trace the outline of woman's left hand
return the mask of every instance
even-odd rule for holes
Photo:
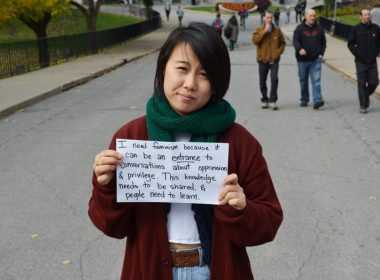
[[[225,205],[227,204],[238,210],[243,210],[246,206],[246,197],[242,187],[239,185],[238,180],[238,176],[235,174],[231,174],[227,176],[226,176],[224,180],[224,184],[222,192],[219,195],[218,199],[220,203],[220,205]]]

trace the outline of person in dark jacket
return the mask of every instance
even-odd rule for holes
[[[323,57],[326,47],[326,41],[325,34],[322,28],[316,24],[316,12],[312,9],[308,9],[305,14],[305,18],[304,22],[297,26],[294,32],[293,39],[293,43],[296,53],[296,57],[298,65],[299,78],[301,91],[300,107],[307,107],[309,100],[308,78],[310,77],[312,83],[313,105],[313,109],[318,109],[324,105],[321,89],[321,72]]]
[[[274,13],[274,22],[276,26],[279,26],[280,22],[280,9],[279,11],[278,7]]]
[[[361,23],[352,28],[348,40],[348,48],[355,57],[356,70],[357,74],[358,92],[360,107],[360,112],[364,114],[368,112],[368,108],[370,104],[370,95],[372,95],[379,83],[377,64],[376,58],[380,52],[380,29],[378,25],[371,23],[371,17],[369,9],[362,9],[360,12]]]

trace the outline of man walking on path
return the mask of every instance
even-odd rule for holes
[[[286,18],[285,23],[285,24],[289,24],[290,20],[290,16],[291,12],[290,7],[291,6],[287,5],[285,11]]]
[[[376,58],[380,52],[380,29],[378,25],[371,23],[371,18],[369,9],[362,9],[360,12],[361,23],[352,28],[348,38],[348,48],[355,57],[355,61],[357,77],[359,102],[360,104],[360,113],[364,114],[367,113],[370,102],[370,95],[372,95],[379,83],[377,64]]]
[[[301,92],[300,107],[307,107],[309,100],[309,89],[308,85],[309,75],[312,83],[313,105],[313,109],[318,109],[324,105],[324,103],[321,91],[321,70],[323,57],[326,47],[326,39],[324,31],[321,27],[316,24],[316,12],[310,8],[305,14],[305,21],[296,27],[293,37],[293,44],[296,54]]]
[[[280,9],[279,11],[278,7],[274,13],[274,21],[276,26],[280,26]]]
[[[255,45],[257,45],[257,61],[259,65],[259,70],[260,88],[262,96],[262,108],[265,109],[269,107],[273,110],[277,110],[278,108],[276,103],[278,98],[277,92],[278,84],[278,73],[280,57],[285,48],[285,40],[280,28],[272,23],[273,19],[273,13],[270,11],[266,11],[263,18],[264,24],[258,27],[257,27],[252,36],[252,40]],[[270,97],[268,99],[266,82],[269,70],[271,73],[271,86]]]

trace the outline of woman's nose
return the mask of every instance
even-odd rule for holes
[[[188,89],[189,90],[195,90],[196,88],[197,79],[196,81],[196,75],[192,73],[188,73],[185,78],[184,85],[184,87]]]

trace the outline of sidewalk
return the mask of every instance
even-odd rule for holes
[[[122,45],[102,52],[98,54],[80,58],[61,64],[21,75],[0,80],[0,117],[3,117],[52,95],[54,95],[86,82],[113,70],[125,64],[158,50],[161,46],[168,35],[176,26],[177,22],[172,20],[169,24],[163,19],[161,28],[155,31],[123,44]],[[327,48],[325,56],[325,64],[342,74],[346,78],[356,83],[354,58],[347,48],[345,41],[338,39],[326,34],[327,42]],[[282,24],[281,27],[285,35],[290,42],[292,41],[292,35],[295,27],[295,23],[291,23],[287,25]],[[380,99],[380,86],[374,96]]]
[[[177,26],[177,22],[173,21],[169,23],[163,20],[162,27],[152,32],[127,42],[117,47],[105,50],[97,54],[76,59],[54,66],[12,77],[0,80],[0,117],[3,117],[50,96],[54,95],[86,82],[113,70],[125,64],[149,54],[153,53],[159,49],[170,32]]]

